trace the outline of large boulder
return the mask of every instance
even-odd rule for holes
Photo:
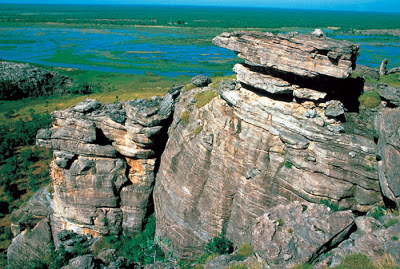
[[[266,211],[265,214],[256,219],[252,228],[252,243],[255,252],[269,264],[273,268],[289,268],[299,263],[312,262],[321,254],[329,250],[335,245],[343,240],[349,232],[354,224],[354,218],[351,211],[342,211],[334,212],[326,206],[322,205],[303,202],[294,202],[287,205],[279,205]]]

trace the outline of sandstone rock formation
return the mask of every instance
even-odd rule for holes
[[[400,163],[400,108],[390,109],[392,108],[385,108],[379,112],[379,113],[376,117],[375,122],[378,138],[378,152],[377,152],[379,161],[378,163],[379,179],[383,195],[394,202],[400,209],[400,169],[398,164]]]
[[[55,158],[51,165],[51,176],[54,188],[54,214],[52,214],[52,229],[56,233],[63,229],[73,230],[80,233],[89,233],[93,235],[124,232],[133,233],[141,230],[152,190],[157,164],[157,157],[164,146],[167,137],[166,132],[174,105],[174,99],[179,93],[179,87],[162,98],[156,96],[148,100],[138,100],[113,104],[101,104],[97,101],[89,99],[66,110],[53,112],[54,128],[39,131],[37,138],[37,145],[53,149]]]
[[[238,80],[224,80],[214,84],[202,76],[192,80],[197,88],[181,93],[181,87],[174,88],[165,96],[104,105],[90,98],[66,110],[53,112],[54,128],[39,131],[36,144],[54,150],[54,160],[51,165],[54,193],[52,198],[44,191],[15,214],[13,230],[18,239],[12,249],[22,245],[27,235],[50,220],[49,239],[68,248],[74,243],[87,244],[85,237],[72,237],[65,230],[96,236],[107,234],[133,234],[140,231],[148,207],[154,206],[156,217],[156,238],[170,242],[161,246],[178,258],[193,259],[202,253],[208,240],[223,233],[237,247],[245,243],[252,244],[263,265],[281,269],[299,262],[311,262],[323,264],[339,263],[347,252],[361,251],[375,256],[359,246],[374,241],[384,244],[376,253],[399,247],[388,236],[399,226],[393,225],[390,231],[367,217],[355,218],[351,211],[363,214],[378,204],[391,201],[400,208],[399,173],[396,165],[399,160],[399,114],[396,88],[380,94],[388,102],[387,109],[361,115],[358,110],[358,97],[363,88],[363,80],[348,78],[354,65],[359,47],[349,42],[341,42],[326,38],[319,30],[311,35],[290,34],[277,36],[267,33],[237,32],[216,37],[214,43],[237,51],[247,62],[233,66]],[[92,268],[102,264],[112,268],[125,262],[108,250],[95,257],[88,255],[71,260],[67,268],[87,267]],[[255,263],[255,255],[239,262],[233,255],[219,256],[208,263],[206,268]],[[318,205],[321,201],[343,211],[334,212],[325,205]],[[376,114],[375,129],[370,120],[363,119]]]
[[[293,73],[302,76],[314,77],[320,75],[324,75],[339,78],[346,78],[350,76],[355,66],[355,62],[359,49],[358,45],[349,42],[333,40],[325,37],[307,34],[301,35],[297,33],[281,34],[276,35],[268,33],[238,31],[231,33],[224,33],[213,39],[213,44],[233,50],[238,53],[238,56],[256,64],[286,72]]]
[[[12,100],[24,98],[30,96],[46,96],[56,94],[60,95],[68,93],[68,88],[72,86],[74,82],[69,78],[53,72],[27,64],[0,61],[0,100],[5,99]]]
[[[376,155],[377,149],[372,132],[364,126],[358,126],[363,132],[347,133],[343,125],[345,109],[352,109],[347,104],[334,99],[337,95],[332,87],[321,89],[321,85],[348,83],[353,84],[354,80],[342,79],[350,74],[345,72],[354,65],[358,47],[348,42],[340,43],[329,39],[298,35],[274,36],[269,34],[237,32],[232,34],[225,33],[213,40],[215,44],[238,51],[248,62],[236,65],[237,80],[195,89],[182,95],[176,107],[174,119],[169,130],[170,136],[163,154],[154,192],[154,197],[157,223],[156,236],[170,239],[172,249],[178,257],[189,258],[201,253],[205,242],[223,232],[236,246],[251,242],[254,221],[272,207],[288,204],[292,201],[312,202],[317,203],[322,199],[331,200],[342,208],[366,213],[373,205],[382,201],[378,178]],[[312,67],[307,64],[312,59],[328,60],[328,56],[314,55],[317,46],[325,48],[328,55],[338,54],[339,64],[326,66],[317,61]],[[219,95],[203,107],[196,105],[199,95],[216,89]],[[290,50],[292,61],[290,69],[286,68],[286,55]],[[303,57],[304,62],[293,62]],[[278,62],[274,53],[278,53],[280,57]],[[320,77],[313,77],[318,74],[325,74]],[[350,92],[346,99],[352,99]],[[335,229],[342,229],[339,224]]]
[[[15,237],[12,242],[7,252],[8,268],[12,269],[27,268],[34,268],[35,265],[37,265],[37,261],[41,261],[46,255],[50,253],[50,247],[52,243],[52,236],[49,222],[47,219],[43,219],[32,229],[27,229],[22,232]]]

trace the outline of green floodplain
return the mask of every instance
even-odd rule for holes
[[[174,85],[188,84],[191,77],[200,73],[212,76],[214,80],[219,80],[221,76],[231,75],[234,63],[243,61],[232,52],[212,45],[211,39],[220,33],[241,30],[269,31],[274,33],[296,31],[303,33],[320,28],[330,37],[349,40],[362,45],[357,63],[376,68],[385,57],[389,59],[389,68],[400,66],[400,13],[367,13],[328,11],[270,9],[260,8],[237,8],[174,6],[95,6],[53,5],[22,5],[0,4],[0,60],[29,63],[69,76],[79,82],[91,84],[94,92],[89,95],[76,95],[29,98],[13,101],[0,100],[0,143],[1,147],[0,170],[0,269],[5,263],[6,251],[11,239],[9,213],[24,204],[38,188],[50,182],[47,175],[51,152],[33,147],[36,130],[50,124],[49,112],[69,107],[91,96],[102,102],[113,102],[162,95]],[[380,82],[399,86],[398,75],[383,77]],[[373,96],[363,96],[372,100]]]

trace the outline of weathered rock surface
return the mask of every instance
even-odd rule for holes
[[[380,111],[376,117],[375,122],[375,127],[378,137],[378,149],[377,153],[379,161],[378,163],[379,179],[383,195],[394,202],[400,207],[400,168],[398,164],[400,163],[400,108],[391,109],[389,108],[385,108]]]
[[[53,72],[27,64],[0,61],[0,99],[14,100],[24,98],[30,96],[34,97],[41,96],[47,96],[55,94],[61,95],[68,93],[68,88],[73,85],[73,81],[69,78]]]
[[[191,82],[197,87],[203,87],[208,86],[211,82],[211,78],[207,76],[201,75],[197,75],[191,79]]]
[[[376,158],[376,147],[372,136],[365,136],[343,133],[337,134],[324,127],[324,120],[330,121],[324,114],[324,110],[308,102],[302,104],[276,100],[266,96],[261,96],[245,88],[238,86],[227,89],[223,87],[218,89],[220,96],[201,108],[196,108],[194,98],[197,92],[209,89],[195,89],[184,94],[177,105],[173,122],[169,130],[170,136],[161,160],[161,164],[155,186],[154,195],[157,223],[156,237],[169,238],[174,252],[177,256],[190,258],[200,253],[205,243],[226,228],[226,236],[237,245],[250,241],[251,233],[250,225],[269,208],[295,200],[314,202],[319,202],[321,198],[332,199],[344,208],[365,212],[374,204],[381,201]],[[189,113],[189,120],[186,124],[180,119],[183,112]],[[307,117],[305,113],[311,109],[316,111],[315,117]]]
[[[155,176],[156,160],[164,146],[167,136],[166,132],[174,107],[175,99],[179,93],[180,88],[174,90],[162,98],[156,97],[146,100],[137,100],[112,104],[101,104],[96,100],[89,99],[66,110],[53,112],[54,126],[50,129],[39,131],[37,137],[37,145],[53,149],[55,158],[51,165],[51,177],[53,181],[54,193],[54,212],[51,216],[53,233],[56,234],[65,229],[72,230],[79,233],[96,235],[114,233],[134,233],[141,230],[152,190]]]
[[[366,216],[360,217],[355,220],[357,226],[357,230],[351,234],[349,238],[344,241],[321,258],[326,257],[319,263],[317,268],[327,268],[323,265],[328,265],[332,267],[339,265],[347,255],[354,253],[361,253],[366,255],[374,261],[378,263],[389,256],[393,259],[396,264],[400,264],[400,241],[398,240],[400,237],[400,217],[389,213],[386,215],[377,219]]]
[[[360,76],[364,78],[369,77],[374,79],[378,81],[380,78],[379,70],[375,69],[376,68],[371,68],[367,66],[357,64],[357,65],[353,73],[354,73],[354,75]]]
[[[249,85],[260,90],[262,90],[268,93],[275,94],[291,94],[295,87],[288,82],[282,79],[273,77],[274,76],[264,74],[250,70],[250,69],[242,64],[236,64],[232,70],[237,74],[237,80],[242,83]]]
[[[224,33],[214,38],[213,43],[221,47],[233,50],[241,57],[251,62],[267,67],[303,76],[312,77],[323,75],[338,78],[346,78],[350,76],[355,66],[355,62],[359,49],[358,45],[345,41],[339,41],[324,37],[318,37],[314,35],[308,34],[301,35],[297,34],[279,34],[238,31],[231,33]]]
[[[11,215],[10,219],[12,224],[11,225],[11,229],[14,235],[16,236],[21,232],[27,229],[31,229],[35,227],[40,220],[44,219],[48,219],[53,212],[52,207],[52,196],[48,189],[52,188],[46,186],[35,193],[32,198],[29,199],[27,203],[24,207],[14,211]]]
[[[33,229],[27,229],[17,235],[13,240],[7,252],[8,268],[13,269],[28,268],[32,268],[48,254],[50,253],[50,247],[52,243],[52,236],[50,227],[48,219],[44,219],[39,221]]]
[[[381,63],[379,71],[380,76],[383,76],[387,74],[387,69],[388,59],[385,58]]]
[[[93,269],[100,268],[96,262],[93,256],[88,254],[88,255],[81,256],[74,258],[69,261],[68,265],[62,267],[62,269]]]
[[[252,243],[255,252],[269,264],[273,268],[289,268],[298,263],[312,262],[322,253],[330,249],[336,244],[342,241],[344,237],[348,234],[354,222],[354,218],[351,211],[346,211],[332,212],[331,209],[323,205],[315,204],[304,202],[294,202],[287,205],[279,205],[266,211],[264,215],[256,219],[252,228]]]
[[[386,86],[382,86],[379,88],[382,88],[378,93],[382,99],[389,102],[389,103],[398,107],[400,107],[400,88],[396,87]]]
[[[400,67],[394,67],[396,68],[392,68],[387,71],[388,76],[390,74],[400,73]]]

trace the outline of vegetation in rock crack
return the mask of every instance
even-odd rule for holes
[[[333,267],[336,269],[399,269],[398,265],[395,262],[393,258],[390,254],[384,254],[383,256],[374,258],[377,261],[373,262],[367,255],[360,253],[354,253],[346,256],[343,261],[339,266]]]
[[[240,258],[244,259],[254,254],[253,248],[250,244],[246,243],[244,244],[242,244],[235,253],[236,257],[240,257]]]
[[[197,135],[203,130],[203,126],[201,125],[199,125],[195,128],[194,133],[196,135]]]
[[[381,218],[383,216],[384,216],[386,211],[385,211],[384,207],[379,205],[379,206],[376,207],[370,212],[370,216],[376,219],[377,220]]]
[[[280,227],[284,226],[284,220],[282,218],[279,218],[275,221],[280,225],[278,226],[282,226]]]
[[[322,204],[328,207],[333,211],[336,212],[334,211],[339,211],[342,209],[339,207],[339,203],[334,201],[330,198],[326,199],[320,199],[320,204]]]
[[[291,169],[293,165],[291,161],[287,160],[284,162],[284,165],[285,167],[290,169],[290,167]]]
[[[206,245],[205,249],[206,253],[213,254],[213,253],[222,254],[228,254],[233,252],[233,244],[229,239],[228,240],[222,232],[220,235],[209,240]]]
[[[196,93],[195,97],[194,97],[196,102],[195,104],[197,108],[200,108],[204,106],[210,102],[213,98],[217,96],[217,94],[215,91],[211,90],[207,90],[203,91]]]
[[[195,86],[193,83],[189,83],[191,84],[187,84],[184,88],[184,91],[187,92],[195,88],[196,88],[196,84]]]
[[[399,219],[397,218],[391,218],[387,220],[385,224],[386,227],[388,228],[397,224],[398,222],[399,224]]]
[[[373,269],[375,268],[374,264],[370,258],[364,254],[359,253],[355,253],[349,255],[345,257],[343,261],[340,265],[335,267],[335,269],[369,269],[367,268]]]
[[[190,113],[189,111],[185,110],[181,113],[181,114],[180,118],[182,122],[186,125],[189,123]]]

